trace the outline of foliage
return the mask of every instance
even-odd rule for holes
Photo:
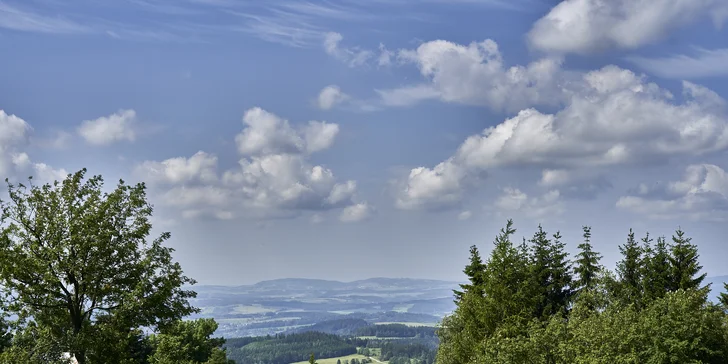
[[[352,342],[335,335],[316,332],[306,332],[297,334],[279,335],[253,339],[241,346],[227,346],[227,357],[239,363],[252,363],[285,364],[309,360],[311,351],[320,359],[356,354],[356,347]],[[230,343],[236,343],[232,339]]]
[[[485,266],[479,253],[477,246],[474,245],[470,247],[470,264],[466,266],[463,272],[469,277],[470,284],[461,284],[460,287],[463,291],[454,290],[456,302],[462,299],[463,295],[467,292],[473,290],[475,294],[482,294],[483,281],[485,272]]]
[[[515,231],[510,220],[499,236],[487,264],[482,297],[465,293],[454,313],[443,320],[442,328],[437,332],[441,342],[436,361],[441,364],[480,363],[541,363],[545,364],[588,363],[728,363],[728,294],[722,294],[723,307],[707,301],[708,287],[700,287],[705,273],[700,272],[697,249],[680,229],[676,233],[670,246],[661,237],[653,247],[649,234],[638,244],[631,229],[625,244],[620,247],[623,258],[618,264],[617,275],[599,265],[600,256],[591,246],[591,229],[584,227],[584,242],[580,245],[574,269],[575,275],[571,282],[563,246],[557,233],[550,242],[541,226],[531,239],[527,257],[503,238]],[[530,284],[524,284],[523,272],[530,272]],[[567,295],[571,287],[578,288],[578,295]],[[535,295],[537,299],[527,300],[529,294]],[[560,309],[548,308],[558,303]]]
[[[212,319],[200,319],[192,321],[180,321],[159,333],[148,338],[155,350],[149,359],[149,364],[190,364],[194,363],[223,364],[230,363],[226,360],[224,349],[220,349],[226,340],[219,338],[210,338],[219,325]]]
[[[105,192],[102,176],[95,176],[85,180],[86,170],[84,169],[60,181],[40,186],[8,183],[8,200],[0,202],[0,284],[6,299],[2,303],[4,313],[15,316],[11,326],[14,335],[11,340],[8,335],[0,337],[0,345],[12,344],[2,355],[2,362],[43,363],[63,362],[72,356],[80,363],[147,363],[155,349],[141,329],[170,332],[180,327],[181,318],[198,311],[187,302],[195,293],[182,287],[196,282],[184,275],[180,265],[172,260],[172,249],[162,245],[171,235],[166,232],[149,242],[152,207],[147,201],[145,184],[127,185],[121,180],[111,192]],[[218,342],[210,340],[209,345],[218,346]]]

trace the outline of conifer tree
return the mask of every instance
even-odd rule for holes
[[[643,265],[644,269],[643,278],[644,297],[648,300],[652,300],[662,298],[670,290],[671,274],[671,269],[669,259],[669,252],[665,237],[658,237],[657,242],[654,248],[650,247],[651,240],[648,235],[642,241],[646,250],[644,256],[645,262]]]
[[[705,273],[698,275],[702,268],[699,264],[698,258],[699,258],[697,246],[691,243],[691,238],[686,237],[684,231],[678,228],[672,238],[673,242],[669,259],[671,270],[671,278],[670,287],[672,291],[682,289],[686,290],[693,289],[699,289],[707,274]]]
[[[476,294],[482,295],[483,277],[485,269],[485,264],[484,264],[477,248],[475,245],[470,247],[470,263],[465,268],[463,272],[469,277],[470,284],[460,284],[462,291],[454,290],[455,302],[459,302],[465,293],[471,291]]]
[[[622,260],[617,265],[617,272],[619,276],[619,290],[618,294],[620,299],[626,303],[640,303],[642,290],[641,288],[642,274],[643,270],[641,266],[643,262],[642,255],[642,250],[636,242],[634,233],[631,228],[628,235],[627,242],[618,248],[623,256]]]
[[[724,307],[724,308],[728,308],[728,283],[724,283],[724,289],[726,292],[721,293],[719,297],[719,300]]]
[[[532,259],[530,277],[533,281],[531,285],[536,291],[535,296],[538,301],[535,307],[534,316],[540,318],[547,318],[553,315],[566,310],[572,295],[572,284],[571,267],[567,259],[569,254],[565,252],[565,245],[561,240],[561,236],[559,232],[553,235],[553,240],[548,239],[547,234],[539,224],[538,230],[531,240],[532,248]]]
[[[513,244],[509,238],[517,231],[513,228],[513,220],[508,220],[506,227],[502,229],[495,242],[495,246],[486,264],[484,279],[484,290],[486,302],[481,314],[485,317],[486,331],[491,332],[505,319],[525,312],[530,316],[535,298],[530,290],[529,269],[528,257],[523,250]]]
[[[599,264],[601,257],[601,255],[593,250],[591,243],[591,228],[587,226],[583,226],[583,234],[584,242],[578,246],[579,252],[576,257],[576,266],[573,270],[576,275],[575,287],[580,291],[583,290],[590,290],[595,287],[598,274],[601,268]]]
[[[315,355],[312,353],[310,356],[309,363],[312,364],[317,364],[315,360]]]

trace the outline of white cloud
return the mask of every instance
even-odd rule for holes
[[[195,180],[204,183],[214,183],[217,179],[217,156],[200,151],[189,158],[181,157],[171,158],[160,162],[152,161],[146,161],[142,163],[135,168],[135,173],[146,181],[154,183],[180,184],[190,182]]]
[[[123,110],[105,117],[100,117],[94,120],[87,120],[82,122],[78,129],[78,133],[89,143],[93,145],[108,145],[120,141],[127,141],[132,142],[136,139],[136,134],[134,129],[136,120],[136,112],[133,110]]]
[[[331,109],[335,106],[347,100],[349,96],[342,92],[338,86],[334,85],[330,85],[322,89],[318,96],[317,103],[318,107],[323,110],[327,110]]]
[[[347,63],[350,67],[354,67],[364,65],[368,60],[374,56],[373,52],[369,50],[363,50],[356,47],[351,48],[341,47],[340,44],[343,39],[341,34],[334,32],[328,32],[325,36],[323,45],[326,53],[342,62]]]
[[[471,218],[472,216],[472,212],[468,210],[464,211],[463,211],[458,214],[458,220],[467,220]]]
[[[558,105],[567,97],[562,88],[566,86],[567,74],[560,70],[560,60],[547,58],[536,61],[526,66],[518,66],[506,67],[496,41],[489,40],[462,45],[442,40],[436,40],[424,43],[414,50],[399,50],[397,59],[404,64],[415,64],[419,69],[422,76],[427,79],[428,83],[411,85],[389,90],[377,90],[383,104],[391,106],[406,106],[428,99],[437,99],[446,102],[483,106],[496,110],[514,111],[533,105]]]
[[[463,191],[467,182],[468,172],[464,167],[456,163],[452,160],[448,160],[439,164],[433,168],[420,167],[412,169],[403,185],[399,189],[396,202],[396,206],[401,209],[442,209],[456,206],[461,200]]]
[[[460,146],[454,156],[432,169],[423,167],[413,169],[399,192],[397,205],[404,208],[436,206],[446,202],[452,206],[460,202],[466,179],[490,169],[505,166],[522,166],[526,165],[563,170],[604,168],[635,163],[657,163],[676,156],[697,156],[728,149],[728,118],[725,101],[712,91],[688,82],[683,83],[684,103],[676,102],[671,94],[629,71],[610,66],[584,75],[580,92],[573,94],[567,107],[555,114],[545,114],[533,109],[528,109],[494,127],[488,128],[481,134],[469,137]],[[544,178],[545,182],[552,183],[568,178],[568,173],[552,172]]]
[[[713,77],[721,77],[728,76],[728,48],[711,50],[705,49],[698,49],[695,55],[691,56],[685,55],[677,55],[661,58],[631,57],[627,59],[638,66],[655,75],[666,78],[679,79],[691,79]]]
[[[508,187],[503,189],[502,195],[498,197],[493,205],[502,213],[508,214],[519,213],[531,218],[543,218],[549,216],[563,215],[564,209],[559,190],[552,190],[540,196],[531,198],[525,193],[520,190],[515,188]]]
[[[663,187],[652,187],[642,184],[630,195],[621,197],[616,203],[616,207],[654,219],[669,219],[688,218],[696,220],[728,220],[728,173],[718,166],[710,164],[700,164],[687,166],[683,179],[679,181],[670,182]]]
[[[235,139],[239,152],[244,155],[293,154],[305,152],[311,153],[329,148],[338,134],[339,128],[337,124],[330,124],[323,122],[311,121],[301,130],[296,130],[289,125],[288,121],[257,107],[244,112],[243,122],[247,126]]]
[[[672,31],[707,16],[712,15],[716,26],[720,26],[728,13],[728,4],[723,0],[565,0],[556,5],[549,13],[535,23],[528,35],[530,43],[536,48],[547,51],[583,54],[615,48],[633,49],[666,37]]]
[[[44,163],[34,163],[29,156],[24,150],[28,145],[29,135],[32,130],[31,125],[21,118],[15,115],[7,114],[4,110],[0,109],[0,179],[23,176],[24,177],[33,176],[34,181],[41,183],[50,183],[56,180],[63,180],[68,173],[63,169],[56,170]]]
[[[375,210],[365,202],[362,203],[358,203],[344,208],[339,218],[343,222],[348,222],[346,223],[362,221],[370,218]]]
[[[245,127],[235,138],[241,158],[238,167],[218,172],[216,156],[201,151],[189,158],[179,157],[160,162],[146,161],[136,167],[137,174],[159,184],[166,184],[160,198],[165,205],[177,208],[188,218],[207,217],[228,219],[248,215],[267,217],[295,216],[304,211],[314,212],[345,208],[356,205],[356,181],[339,182],[329,168],[308,162],[309,155],[328,148],[332,145],[339,130],[338,124],[313,121],[298,129],[293,128],[287,121],[274,114],[259,108],[252,108],[245,112],[243,119]]]

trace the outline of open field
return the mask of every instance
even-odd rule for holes
[[[340,357],[323,359],[316,359],[316,362],[320,364],[336,364],[337,360],[341,360],[343,364],[344,360],[359,359],[366,359],[367,357],[363,355],[357,354],[345,356]],[[385,364],[389,363],[385,361],[377,361],[375,357],[371,359],[376,363]],[[300,361],[302,362],[291,363],[294,364],[308,364],[308,361]]]

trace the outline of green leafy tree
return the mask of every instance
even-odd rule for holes
[[[172,260],[172,249],[161,244],[171,236],[168,232],[149,242],[151,207],[147,201],[144,183],[131,186],[120,181],[113,191],[104,194],[102,177],[96,176],[84,181],[85,168],[60,182],[39,186],[8,183],[9,199],[0,203],[0,282],[12,299],[3,307],[7,312],[18,316],[17,332],[21,335],[38,335],[45,347],[34,345],[33,355],[38,356],[42,350],[70,352],[80,364],[85,364],[88,358],[113,355],[121,362],[129,357],[131,351],[126,345],[128,337],[141,327],[161,329],[196,311],[187,301],[196,294],[182,286],[196,283],[184,275],[179,264]]]
[[[619,279],[617,287],[619,291],[617,294],[622,302],[629,304],[631,303],[640,304],[642,297],[642,289],[641,284],[643,280],[642,275],[643,271],[642,266],[643,260],[642,253],[642,249],[636,241],[634,232],[630,229],[626,243],[618,248],[622,255],[622,259],[617,265],[617,272]]]
[[[596,285],[596,280],[601,268],[599,264],[601,257],[601,255],[593,250],[591,243],[591,227],[583,226],[583,234],[584,242],[578,246],[579,252],[576,257],[576,265],[574,269],[576,276],[576,280],[575,285],[578,290],[588,290],[593,289]]]
[[[669,259],[671,267],[671,282],[670,286],[671,290],[686,289],[699,289],[707,273],[699,274],[702,268],[699,264],[698,260],[699,256],[697,246],[691,243],[691,238],[686,237],[684,231],[678,228],[672,238],[673,242]]]
[[[455,290],[454,291],[456,302],[461,300],[465,292],[472,291],[476,294],[482,295],[483,281],[483,276],[485,269],[485,267],[476,245],[470,246],[470,263],[465,268],[463,272],[469,277],[470,284],[460,284],[461,291]]]
[[[219,338],[210,338],[219,327],[214,320],[209,318],[190,321],[179,321],[173,325],[165,328],[160,333],[149,337],[154,351],[149,360],[149,364],[195,364],[199,363],[214,364],[222,364],[235,363],[226,359],[224,349],[220,348],[226,340]]]

